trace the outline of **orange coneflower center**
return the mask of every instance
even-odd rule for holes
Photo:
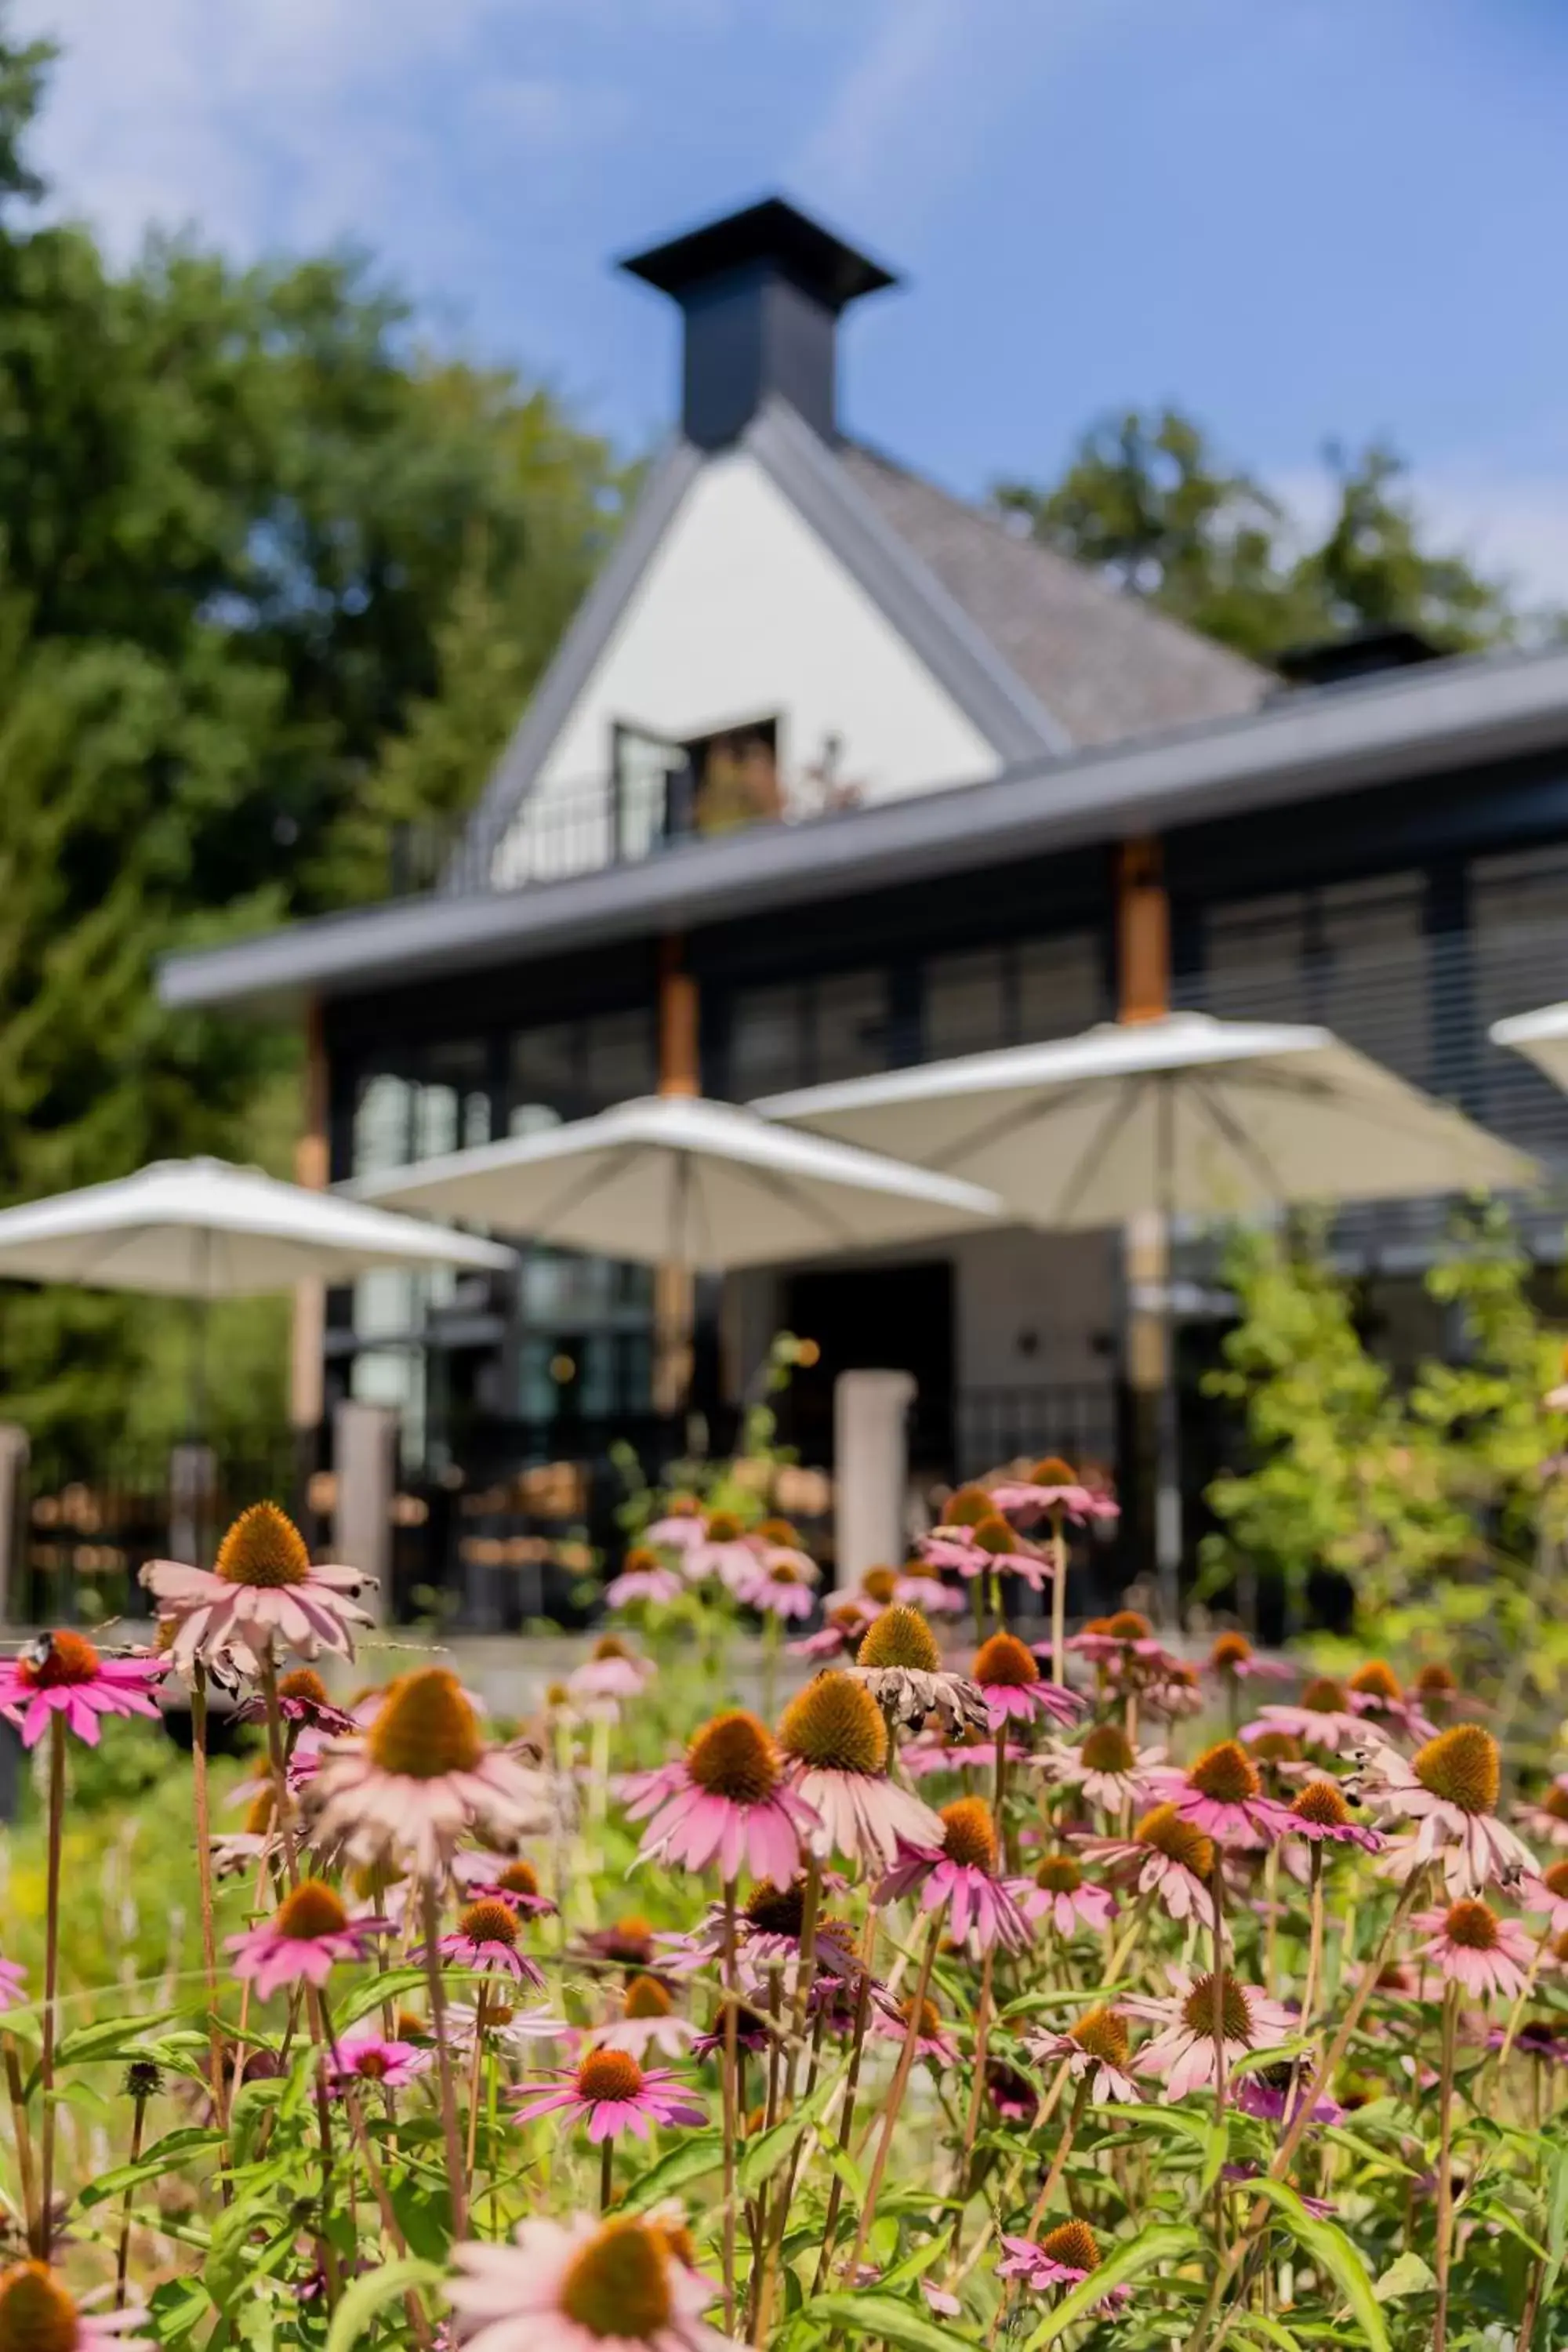
[[[1346,1694],[1342,1685],[1331,1677],[1318,1676],[1309,1681],[1300,1694],[1300,1706],[1308,1712],[1321,1714],[1340,1714],[1346,1711]]]
[[[783,1517],[770,1517],[762,1521],[755,1531],[759,1538],[768,1544],[781,1548],[798,1549],[800,1540],[798,1532],[792,1523]]]
[[[669,1496],[663,1516],[669,1517],[699,1517],[702,1516],[702,1503],[698,1496],[690,1492],[678,1491]]]
[[[1133,1832],[1134,1842],[1152,1848],[1206,1882],[1212,1873],[1214,1851],[1210,1838],[1177,1814],[1173,1804],[1156,1806],[1138,1822]]]
[[[673,2003],[665,1988],[654,1978],[642,1973],[635,1978],[626,1990],[624,2000],[624,2017],[628,2020],[648,2020],[670,2016],[673,2011]]]
[[[442,1667],[422,1668],[391,1684],[366,1738],[366,1750],[375,1766],[387,1773],[424,1780],[474,1771],[484,1758],[485,1747],[477,1716],[453,1673]]]
[[[768,1582],[781,1586],[793,1586],[805,1584],[805,1580],[800,1570],[790,1561],[779,1559],[770,1563],[767,1571]]]
[[[379,1903],[392,1886],[397,1884],[405,1874],[388,1856],[384,1855],[354,1867],[350,1883],[356,1896],[363,1901]]]
[[[971,1540],[977,1549],[993,1557],[1001,1557],[1014,1554],[1019,1549],[1020,1540],[1009,1522],[994,1511],[971,1528]]]
[[[1462,1725],[1442,1732],[1423,1746],[1413,1759],[1413,1769],[1423,1788],[1472,1816],[1495,1811],[1500,1787],[1500,1755],[1495,1738],[1480,1726]]]
[[[914,2004],[912,1996],[901,2004],[900,2014],[907,2027],[913,2027],[918,2039],[932,2039],[940,2035],[942,2029],[942,2019],[934,2003],[927,1998],[921,2001],[918,2021],[915,2016]]]
[[[1415,1687],[1423,1697],[1441,1699],[1457,1696],[1458,1685],[1452,1672],[1444,1664],[1434,1662],[1423,1666],[1416,1675]]]
[[[1486,1903],[1476,1900],[1462,1900],[1450,1907],[1446,1916],[1443,1933],[1447,1941],[1464,1949],[1486,1953],[1496,1949],[1500,1940],[1499,1923],[1496,1916]]]
[[[510,1948],[516,1944],[520,1930],[516,1916],[509,1906],[499,1898],[484,1898],[466,1907],[459,1916],[458,1934],[475,1945],[497,1941]]]
[[[1226,1969],[1221,1976],[1219,2005],[1224,2041],[1251,2047],[1252,2027],[1251,2011],[1245,1990]],[[1181,2013],[1184,2026],[1194,2034],[1213,2037],[1215,2013],[1215,1975],[1208,1973],[1198,1978],[1184,2001]]]
[[[1403,1696],[1402,1686],[1390,1667],[1384,1661],[1373,1660],[1363,1664],[1350,1676],[1348,1687],[1351,1693],[1385,1702],[1398,1702]]]
[[[1139,1612],[1125,1610],[1114,1613],[1104,1622],[1103,1632],[1111,1638],[1122,1642],[1131,1642],[1151,1639],[1152,1626],[1147,1617]]]
[[[797,1877],[788,1887],[779,1888],[768,1880],[760,1881],[752,1887],[743,1906],[744,1916],[754,1929],[761,1934],[798,1937],[804,1925],[805,1905],[805,1880]]]
[[[1095,1727],[1083,1739],[1079,1751],[1082,1763],[1087,1770],[1098,1773],[1122,1774],[1132,1770],[1135,1761],[1134,1751],[1122,1728],[1114,1723]]]
[[[989,1494],[982,1487],[967,1486],[957,1490],[942,1512],[942,1525],[960,1527],[976,1527],[994,1513],[994,1507]]]
[[[1542,1809],[1549,1818],[1557,1821],[1568,1821],[1568,1788],[1554,1781],[1543,1797]]]
[[[353,2073],[365,2079],[378,2081],[384,2079],[388,2072],[389,2062],[382,2052],[374,2048],[367,2048],[353,2053]]]
[[[731,1710],[713,1718],[695,1734],[688,1748],[686,1763],[690,1780],[708,1793],[746,1805],[763,1804],[773,1793],[780,1778],[776,1746],[757,1717],[743,1710]]]
[[[79,2341],[78,2306],[43,2262],[27,2262],[16,2264],[0,2274],[0,2352],[73,2352]]]
[[[1305,1822],[1324,1827],[1343,1827],[1351,1821],[1350,1808],[1337,1787],[1326,1780],[1317,1780],[1306,1784],[1291,1805],[1291,1812]]]
[[[1077,1860],[1068,1854],[1051,1854],[1040,1862],[1036,1872],[1036,1883],[1042,1890],[1055,1894],[1071,1894],[1079,1890],[1082,1883],[1082,1870]]]
[[[1542,1881],[1548,1891],[1558,1899],[1568,1900],[1568,1860],[1563,1860],[1550,1865],[1542,1874]]]
[[[498,1875],[495,1883],[503,1893],[533,1897],[539,1895],[539,1883],[537,1874],[532,1864],[525,1859],[518,1858],[507,1864]]]
[[[660,1565],[658,1556],[649,1547],[638,1545],[628,1548],[623,1559],[623,1573],[645,1574],[657,1570]]]
[[[307,1581],[310,1573],[310,1553],[300,1532],[287,1514],[272,1502],[261,1502],[248,1507],[233,1522],[221,1541],[215,1564],[215,1574],[226,1582],[265,1589],[289,1587]]]
[[[1230,1670],[1247,1663],[1253,1655],[1252,1643],[1240,1633],[1229,1632],[1220,1635],[1214,1643],[1210,1654],[1210,1666],[1216,1670]]]
[[[1076,1483],[1076,1475],[1070,1465],[1059,1456],[1047,1456],[1037,1462],[1029,1473],[1028,1484],[1044,1487],[1057,1487],[1071,1486]]]
[[[892,1602],[897,1584],[896,1571],[890,1567],[878,1566],[865,1570],[860,1580],[860,1592],[879,1607],[885,1607]]]
[[[575,2085],[579,2096],[585,2101],[616,2101],[634,2098],[643,2086],[643,2071],[637,2061],[628,2053],[614,2049],[595,2049],[584,2055],[576,2072]]]
[[[1255,1766],[1238,1743],[1229,1740],[1218,1743],[1203,1753],[1190,1768],[1189,1778],[1192,1786],[1211,1801],[1224,1804],[1239,1804],[1255,1799],[1261,1793],[1261,1783]]]
[[[709,1540],[715,1543],[728,1544],[739,1541],[744,1532],[742,1522],[735,1514],[722,1509],[710,1514],[706,1522],[706,1533]]]
[[[1042,2252],[1051,2261],[1085,2273],[1091,2273],[1100,2266],[1100,2257],[1097,2242],[1089,2225],[1080,2220],[1074,2219],[1052,2228],[1040,2242]]]
[[[1126,2023],[1121,2013],[1108,2006],[1099,2006],[1089,2011],[1068,2030],[1068,2037],[1088,2054],[1118,2067],[1125,2065],[1129,2053],[1129,2038]]]
[[[978,1685],[1025,1688],[1039,1680],[1039,1666],[1027,1646],[1016,1636],[1004,1631],[992,1635],[976,1653],[972,1670],[973,1678]]]
[[[861,1668],[900,1668],[930,1674],[941,1671],[941,1654],[930,1626],[920,1610],[897,1604],[887,1609],[870,1626],[858,1652],[857,1665]]]
[[[942,1808],[940,1816],[943,1825],[943,1851],[946,1857],[956,1864],[990,1872],[994,1868],[996,1853],[995,1828],[990,1806],[984,1799],[964,1797]]]
[[[279,1697],[311,1704],[319,1706],[330,1705],[330,1697],[326,1686],[320,1675],[310,1666],[293,1669],[280,1677],[278,1687]]]
[[[1299,1760],[1301,1753],[1299,1742],[1290,1734],[1270,1729],[1248,1740],[1248,1749],[1255,1760],[1266,1763],[1276,1763]]]
[[[571,2320],[593,2336],[648,2344],[667,2331],[675,2310],[668,2280],[669,2245],[665,2232],[633,2218],[607,2222],[574,2258],[560,2283],[561,2306]]]
[[[651,2221],[649,2225],[673,2259],[690,2271],[698,2268],[700,2259],[695,2240],[690,2229],[683,2222],[669,2218]]]
[[[251,1801],[245,1817],[245,1833],[253,1836],[265,1836],[272,1827],[276,1811],[276,1791],[269,1786],[262,1789]]]
[[[616,1921],[605,1932],[602,1947],[605,1957],[634,1965],[643,1962],[652,1955],[652,1928],[649,1922],[638,1915],[628,1915]]]
[[[625,1643],[616,1636],[611,1634],[602,1636],[596,1641],[591,1653],[593,1662],[601,1662],[613,1660],[630,1661],[633,1654]]]
[[[809,1768],[874,1774],[883,1771],[888,1759],[889,1737],[883,1716],[867,1686],[840,1671],[821,1674],[789,1703],[780,1722],[780,1740],[786,1753]]]
[[[276,1932],[289,1939],[305,1940],[344,1932],[349,1923],[344,1906],[337,1893],[321,1880],[307,1878],[289,1893],[278,1910],[273,1924]]]
[[[86,1638],[68,1629],[49,1633],[43,1656],[37,1659],[26,1657],[19,1661],[18,1679],[27,1686],[41,1690],[92,1681],[100,1669],[100,1652]]]

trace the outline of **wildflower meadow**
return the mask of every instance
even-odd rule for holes
[[[700,2352],[717,2346],[1106,2347],[1493,2347],[1516,2352],[1568,2345],[1568,1774],[1517,1786],[1485,1702],[1435,1655],[1311,1672],[1224,1630],[1184,1650],[1132,1610],[1068,1630],[1068,1548],[1115,1502],[1060,1461],[952,1496],[918,1557],[818,1600],[819,1569],[759,1482],[657,1498],[607,1596],[611,1627],[526,1721],[495,1719],[437,1651],[409,1656],[371,1629],[363,1578],[310,1556],[283,1511],[260,1502],[228,1529],[211,1571],[160,1561],[145,1571],[157,1641],[134,1651],[61,1628],[0,1664],[0,1706],[33,1761],[34,1804],[11,1852],[0,1984],[6,2098],[0,2352],[374,2346],[505,2352]],[[159,1722],[174,1697],[190,1709],[188,1755]]]

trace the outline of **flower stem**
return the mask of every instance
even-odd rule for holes
[[[127,2284],[134,2188],[127,2188],[123,2196],[116,2267],[116,2305],[121,2306],[124,2303]],[[146,2103],[146,2095],[140,2092],[135,2095],[128,2160],[132,2167],[138,2162],[141,2154]]]
[[[192,1665],[191,1692],[193,1790],[203,1957],[208,2011],[210,2078],[216,2122],[219,2130],[226,2130],[222,2032],[219,2020],[214,1895],[211,1853],[208,1762],[208,1706],[205,1667],[198,1657]],[[226,2155],[220,2168],[226,2177]]]
[[[600,2189],[600,2213],[607,2210],[611,2202],[613,2191],[614,2139],[607,2134],[601,2146]]]
[[[1454,2083],[1459,1984],[1451,1980],[1445,1989],[1440,2064],[1436,2246],[1436,2305],[1433,2334],[1433,2352],[1444,2352],[1447,2342],[1454,2220],[1452,2155]]]
[[[735,2317],[737,2082],[736,1882],[732,1874],[723,1881],[723,2269],[724,2333],[732,2336]]]
[[[49,2261],[53,2229],[53,2187],[56,2132],[54,2093],[54,2057],[58,2033],[58,1913],[66,1776],[66,1717],[58,1710],[49,1713],[49,1737],[45,1984],[41,2034],[40,2079],[42,2088],[40,2252],[43,2261]]]
[[[29,2248],[36,2256],[42,2252],[42,2221],[37,2200],[31,2137],[19,2058],[14,2038],[7,2032],[4,2037],[4,2054],[8,2093],[12,2109],[18,2171],[21,2180]]]
[[[444,2133],[451,2190],[453,2239],[461,2239],[465,2233],[466,2213],[465,2178],[447,2021],[446,1995],[438,1948],[439,1916],[437,1888],[434,1880],[426,1876],[422,1885],[425,1965],[429,1993],[432,2029],[437,2049]]]
[[[290,1809],[280,1711],[279,1706],[277,1666],[269,1641],[262,1653],[259,1675],[265,1706],[269,1761],[273,1780],[277,1826],[282,1844],[287,1875],[290,1888],[299,1884],[299,1868],[289,1813]]]
[[[848,2152],[852,2137],[859,2075],[869,2011],[876,1931],[876,1912],[868,1906],[865,1948],[862,1953],[852,2042],[841,2113],[837,2145],[841,2155]],[[814,2294],[821,2290],[831,2262],[843,2189],[842,2173],[836,2168],[830,2187],[821,2247],[812,2291]]]
[[[931,1916],[900,2056],[868,2181],[854,2245],[845,2275],[852,2282],[858,2273],[864,2248],[872,2226],[890,2146],[912,2066],[919,2031],[941,1935],[942,1913],[940,1908]],[[984,2081],[984,2069],[977,2055],[977,2081]]]
[[[1051,1547],[1053,1562],[1051,1619],[1052,1681],[1058,1687],[1065,1687],[1065,1633],[1067,1571],[1067,1550],[1062,1511],[1058,1508],[1051,1513]]]
[[[1076,2135],[1089,2103],[1093,2079],[1092,2069],[1081,2082],[1063,2127],[1047,2177],[1031,2212],[1025,2234],[1032,2239],[1050,2205],[1067,2166]]]
[[[1215,2117],[1216,2131],[1223,2130],[1226,2114],[1225,2005],[1225,1949],[1223,1864],[1218,1843],[1214,1846],[1211,1874],[1213,1978],[1213,2029],[1215,2069]],[[1223,2213],[1223,2190],[1216,2192],[1216,2210]]]

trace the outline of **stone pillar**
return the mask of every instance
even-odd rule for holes
[[[211,1446],[186,1442],[172,1448],[170,1461],[170,1501],[169,1557],[174,1560],[198,1566],[211,1565],[206,1557],[216,1485],[216,1460]]]
[[[872,1565],[900,1565],[907,1550],[906,1502],[908,1481],[907,1414],[918,1389],[913,1376],[906,1371],[859,1370],[839,1374],[834,1388],[836,1553],[837,1583],[847,1587]]]
[[[26,1476],[29,1455],[29,1441],[26,1431],[16,1423],[0,1423],[0,1627],[15,1622],[20,1599],[27,1540]]]
[[[345,1400],[336,1406],[333,1418],[335,1487],[332,1529],[332,1558],[377,1579],[377,1588],[363,1597],[363,1604],[381,1622],[389,1612],[392,1561],[392,1508],[395,1482],[397,1420],[390,1407]]]
[[[1178,1622],[1180,1569],[1184,1549],[1180,1456],[1179,1400],[1170,1292],[1172,1259],[1169,1221],[1152,1202],[1149,1212],[1131,1222],[1124,1235],[1124,1269],[1127,1303],[1124,1371],[1130,1396],[1134,1460],[1122,1467],[1135,1534],[1131,1556],[1137,1566],[1152,1554],[1163,1621],[1168,1627]],[[1149,837],[1122,843],[1117,863],[1118,1017],[1127,1024],[1162,1019],[1171,1009],[1171,922],[1161,843]]]

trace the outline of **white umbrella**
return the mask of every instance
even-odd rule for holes
[[[1000,1203],[974,1185],[771,1124],[745,1109],[686,1096],[638,1097],[587,1120],[470,1149],[358,1181],[355,1196],[472,1219],[508,1232],[616,1258],[714,1272],[911,1241],[996,1220]]]
[[[1138,1024],[1104,1024],[1065,1041],[1004,1050],[765,1098],[752,1107],[767,1116],[969,1179],[994,1189],[1013,1216],[1040,1228],[1080,1230],[1124,1223],[1140,1215],[1242,1215],[1299,1201],[1345,1201],[1526,1186],[1536,1174],[1532,1160],[1318,1026],[1224,1022],[1189,1012]],[[1181,1545],[1175,1401],[1168,1349],[1161,1407],[1156,1550],[1166,1604],[1173,1606]]]
[[[1494,1044],[1514,1049],[1528,1058],[1558,1087],[1568,1091],[1568,1003],[1561,1003],[1500,1020],[1491,1025],[1489,1034]]]
[[[338,1283],[386,1265],[446,1266],[502,1272],[516,1263],[510,1249],[409,1216],[393,1214],[333,1193],[305,1189],[216,1159],[154,1162],[132,1175],[0,1211],[0,1277],[203,1299],[276,1292],[310,1277]]]

